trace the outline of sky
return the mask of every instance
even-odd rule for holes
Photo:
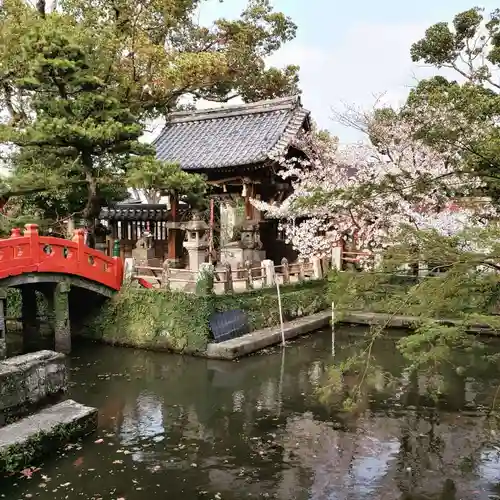
[[[372,108],[376,98],[382,94],[385,102],[395,105],[402,103],[411,88],[417,81],[436,73],[433,68],[416,65],[411,62],[410,46],[424,36],[425,29],[437,22],[452,20],[455,14],[477,5],[489,12],[498,7],[498,2],[491,0],[476,3],[472,0],[421,0],[417,2],[394,0],[355,0],[351,1],[323,0],[272,0],[274,7],[292,18],[298,26],[297,38],[270,58],[269,63],[275,66],[290,64],[299,64],[303,106],[309,109],[321,128],[327,128],[337,135],[342,143],[361,140],[359,133],[332,121],[332,109],[342,110],[345,104],[368,109]],[[200,7],[199,16],[201,23],[209,23],[219,17],[236,17],[246,4],[246,0],[209,0]]]

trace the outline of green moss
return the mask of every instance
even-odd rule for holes
[[[203,350],[208,342],[209,331],[208,326],[208,319],[213,308],[211,297],[166,290],[148,289],[143,289],[126,286],[109,301],[105,304],[98,317],[93,320],[88,330],[94,338],[102,339],[107,342],[147,348],[170,349],[177,351],[194,352]]]
[[[97,427],[97,411],[75,422],[68,424],[61,424],[48,432],[39,432],[33,435],[22,443],[3,448],[0,452],[0,479],[2,479],[2,475],[11,474],[20,471],[26,467],[34,465],[41,460],[43,456],[53,452],[71,440],[80,438],[94,432]]]
[[[20,289],[14,288],[7,288],[7,307],[6,316],[10,318],[21,318],[21,302],[22,302]],[[48,304],[46,299],[42,293],[37,291],[36,293],[37,305],[37,312],[39,316],[46,316],[48,313]]]
[[[99,314],[87,328],[86,333],[94,338],[110,343],[153,349],[164,349],[188,353],[203,352],[210,340],[209,319],[213,313],[235,309],[242,309],[248,314],[251,330],[278,325],[280,320],[277,294],[275,288],[223,295],[198,295],[166,290],[136,288],[131,286],[126,286],[106,304]],[[329,307],[326,292],[326,283],[322,281],[311,281],[292,285],[288,285],[281,288],[283,314],[286,321],[321,311]]]
[[[252,331],[280,324],[278,299],[275,287],[242,293],[215,296],[215,310],[220,311],[227,311],[233,309],[242,309],[247,313]],[[285,322],[300,317],[310,315],[329,308],[327,297],[326,283],[322,281],[310,281],[281,287],[282,310]]]
[[[493,274],[469,273],[448,273],[442,276],[429,278],[373,273],[345,272],[332,272],[329,277],[329,295],[339,312],[352,310],[381,313],[388,313],[433,318],[458,318],[473,314],[497,315],[500,301],[500,288],[497,276]]]

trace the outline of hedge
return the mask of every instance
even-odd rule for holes
[[[175,291],[139,288],[126,286],[103,306],[98,316],[86,325],[85,335],[109,343],[156,350],[171,350],[176,352],[195,353],[203,352],[210,340],[209,319],[213,313],[237,309],[242,309],[248,314],[251,331],[279,324],[279,312],[276,288],[221,295],[198,295]],[[285,321],[318,312],[327,308],[326,281],[311,281],[298,284],[289,285],[281,287],[282,307]]]

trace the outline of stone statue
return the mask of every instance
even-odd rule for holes
[[[135,247],[136,249],[147,250],[152,248],[153,244],[153,239],[152,234],[148,231],[147,230],[142,233],[140,238],[137,241]]]

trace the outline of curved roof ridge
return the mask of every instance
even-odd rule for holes
[[[301,129],[309,127],[309,111],[303,108],[299,96],[283,98],[242,105],[173,114],[166,123],[162,131],[153,143],[156,147],[157,159],[179,163],[183,170],[210,170],[262,163],[274,155],[283,153]]]
[[[217,107],[193,110],[181,111],[170,113],[167,119],[167,123],[189,121],[211,119],[228,116],[239,116],[244,114],[270,112],[282,109],[292,109],[301,106],[301,100],[299,95],[285,97],[268,100],[262,100],[249,103],[224,105]]]

